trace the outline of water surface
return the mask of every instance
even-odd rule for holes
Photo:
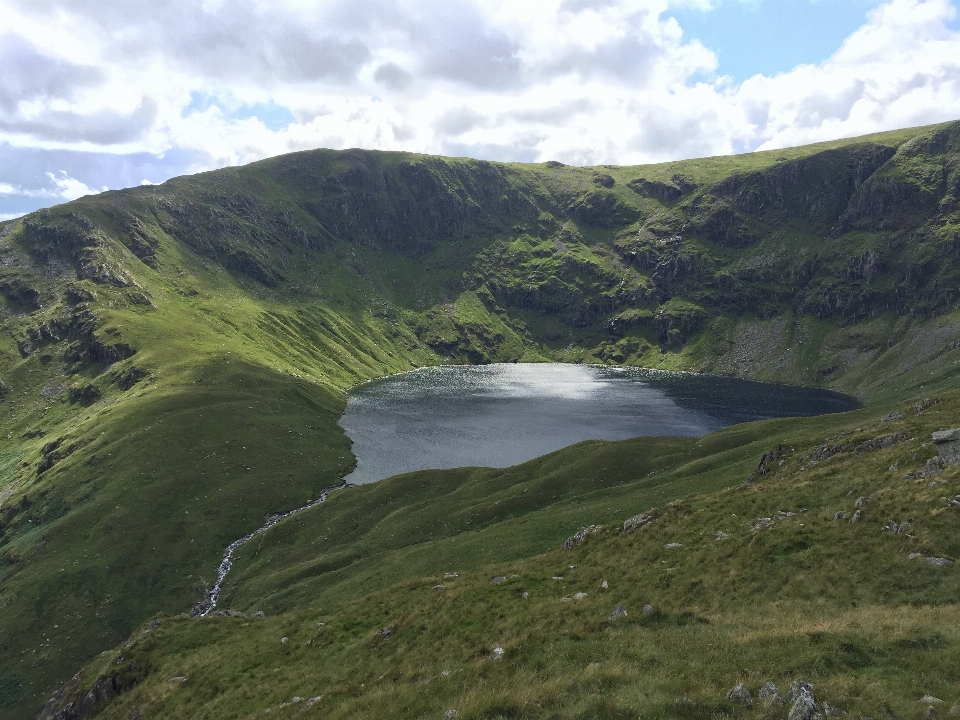
[[[346,479],[352,483],[364,483],[415,470],[474,466],[507,467],[587,439],[617,440],[646,435],[699,436],[731,424],[765,418],[823,414],[860,408],[857,399],[829,390],[762,383],[733,378],[628,368],[545,363],[431,367],[371,381],[352,389],[340,423],[352,440],[358,466]]]

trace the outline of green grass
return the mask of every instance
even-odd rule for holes
[[[904,470],[917,470],[932,453],[928,432],[955,417],[960,392],[940,394],[926,410],[907,403],[903,420],[881,423],[881,408],[831,417],[818,435],[799,420],[771,421],[733,428],[699,439],[639,440],[575,447],[503,473],[515,481],[476,478],[482,471],[418,474],[352,490],[268,532],[238,565],[233,606],[248,611],[247,617],[198,619],[161,616],[158,629],[135,632],[129,643],[86,669],[91,676],[134,661],[149,669],[143,682],[105,708],[102,718],[123,718],[136,709],[153,716],[253,717],[268,710],[280,717],[300,716],[306,699],[321,696],[309,712],[319,717],[424,717],[455,709],[464,717],[782,717],[786,710],[744,710],[725,699],[726,691],[742,681],[755,693],[766,680],[785,688],[794,678],[812,681],[819,697],[856,715],[920,717],[923,694],[955,703],[960,666],[956,569],[933,567],[908,555],[957,557],[958,514],[939,498],[960,491],[960,470],[950,469],[932,481],[903,482]],[[818,443],[852,442],[900,433],[910,438],[886,450],[841,453],[811,469],[802,470]],[[570,465],[607,463],[636,478],[605,489],[561,482],[580,473]],[[751,486],[739,483],[761,449],[774,440],[788,445],[782,466]],[[617,532],[624,517],[657,505],[655,522],[629,536]],[[559,550],[562,539],[586,522],[604,527],[571,552]],[[852,511],[859,495],[871,496],[860,523],[833,520],[836,510]],[[912,519],[910,533],[895,535],[880,530],[889,519]],[[780,511],[795,513],[758,530],[755,523]],[[345,547],[354,548],[357,558],[332,570]],[[709,491],[710,478],[724,476],[729,489]],[[629,611],[619,622],[606,619],[618,603]],[[640,474],[659,466],[659,485]],[[494,646],[505,650],[502,660],[490,660]],[[465,518],[482,527],[456,528]],[[481,485],[490,492],[481,512]],[[256,608],[268,609],[264,619],[251,616]],[[541,495],[556,489],[556,501]]]
[[[85,682],[101,671],[98,658],[156,612],[184,612],[203,595],[225,545],[261,525],[265,515],[301,506],[353,468],[348,441],[336,423],[349,387],[370,378],[427,364],[552,359],[706,371],[847,389],[869,401],[867,409],[851,416],[754,424],[693,441],[664,439],[585,445],[514,468],[415,474],[336,495],[324,506],[283,523],[241,553],[223,602],[301,617],[338,607],[374,608],[450,566],[477,572],[504,563],[533,578],[546,571],[540,555],[586,523],[620,521],[621,515],[681,498],[723,504],[722,489],[742,483],[762,453],[781,441],[805,448],[920,397],[940,392],[951,409],[957,362],[957,163],[956,123],[787,150],[631,168],[582,168],[492,163],[395,153],[317,151],[86,198],[3,225],[0,241],[0,406],[0,702],[7,717],[28,717],[88,660]],[[666,669],[647,693],[626,668],[646,662],[624,649],[613,669],[597,671],[541,624],[533,672],[511,685],[500,666],[470,660],[491,685],[460,685],[464,714],[516,716],[541,675],[559,678],[533,693],[550,713],[618,716],[620,705],[654,714],[676,712]],[[343,655],[326,669],[341,713],[376,712],[340,670],[363,666],[361,655]],[[415,715],[448,695],[421,692],[425,675],[409,666],[400,703]],[[669,626],[715,684],[728,676],[706,672],[714,645],[687,637],[699,624]],[[488,627],[486,580],[478,579],[464,627]],[[715,685],[704,686],[692,716],[727,712]],[[592,538],[613,573],[625,549],[613,535]],[[711,610],[733,629],[746,597],[732,595]],[[229,716],[243,706],[225,676],[206,686],[224,688],[219,713]],[[630,688],[623,701],[574,689],[598,672],[589,688]],[[234,626],[220,619],[201,624],[177,620],[185,636]],[[188,698],[152,671],[141,690]],[[868,584],[863,606],[895,607]],[[159,669],[176,658],[159,645],[150,662]],[[843,619],[850,610],[836,598],[825,611]],[[371,642],[362,632],[342,650],[348,654]],[[837,477],[847,483],[866,470],[853,464]],[[434,666],[429,643],[419,648],[426,673]],[[571,633],[600,641],[586,620]],[[715,557],[703,554],[694,565],[714,573]],[[381,621],[357,609],[357,628]],[[763,562],[745,551],[738,561],[747,569]],[[881,576],[898,568],[861,560]],[[649,667],[676,667],[666,653]],[[660,181],[651,195],[637,178]],[[809,501],[831,498],[833,484]]]

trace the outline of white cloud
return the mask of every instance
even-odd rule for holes
[[[45,173],[49,181],[48,187],[32,188],[26,188],[6,182],[0,182],[0,197],[6,196],[30,198],[37,198],[67,201],[88,195],[97,194],[101,191],[90,188],[84,183],[70,176],[64,171],[59,171],[58,175],[50,172]],[[107,186],[102,190],[109,190]]]
[[[237,0],[198,3],[187,0],[1,0],[7,53],[16,55],[15,72],[0,79],[0,140],[20,147],[159,154],[172,150],[190,157],[192,171],[316,147],[357,147],[480,155],[501,159],[559,160],[570,163],[638,163],[790,145],[960,117],[960,35],[948,25],[957,12],[951,0],[888,0],[829,59],[771,77],[755,76],[739,85],[717,74],[717,56],[698,42],[689,40],[668,11],[676,5],[712,7],[714,0]],[[94,191],[84,184],[59,187],[66,179],[57,175],[43,191],[66,196]]]

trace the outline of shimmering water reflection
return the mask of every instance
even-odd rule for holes
[[[352,390],[341,423],[351,440],[359,464],[347,481],[362,484],[412,470],[476,466],[503,467],[513,465],[586,439],[618,440],[644,435],[699,436],[730,424],[772,417],[827,414],[861,407],[855,398],[829,390],[753,382],[732,378],[627,368],[545,363],[431,367],[371,381]]]

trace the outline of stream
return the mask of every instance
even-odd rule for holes
[[[205,598],[195,605],[191,612],[191,617],[205,617],[216,608],[222,589],[223,581],[231,569],[234,555],[237,550],[254,538],[272,527],[284,519],[314,507],[322,503],[335,491],[353,486],[344,480],[340,485],[325,489],[320,494],[318,498],[303,506],[287,512],[269,516],[264,525],[243,537],[233,542],[228,546],[218,567],[216,584],[205,594]]]

